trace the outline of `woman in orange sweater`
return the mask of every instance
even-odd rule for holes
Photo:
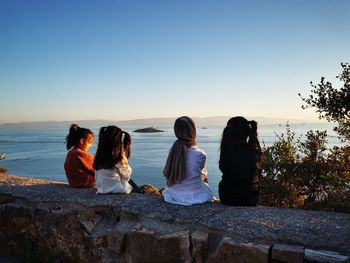
[[[64,165],[64,167],[69,185],[73,187],[80,188],[91,188],[95,187],[95,170],[93,167],[94,157],[88,151],[94,139],[94,136],[91,130],[84,128],[82,128],[75,124],[72,124],[70,127],[69,133],[66,138],[66,146],[68,151]]]

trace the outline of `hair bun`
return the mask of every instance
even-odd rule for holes
[[[80,127],[76,124],[71,124],[71,127],[69,128],[73,129],[77,129]]]

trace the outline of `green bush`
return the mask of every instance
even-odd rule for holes
[[[316,111],[319,115],[319,119],[325,119],[329,122],[337,122],[337,127],[333,128],[339,135],[343,141],[350,141],[350,71],[350,65],[347,63],[341,63],[342,71],[337,77],[341,81],[341,86],[338,88],[333,87],[332,83],[325,81],[325,77],[321,77],[320,83],[316,85],[311,81],[310,83],[312,88],[311,92],[312,94],[307,98],[302,97],[301,94],[298,94],[301,98],[306,104],[302,106],[303,109],[310,108],[316,108]]]
[[[350,212],[350,148],[349,144],[350,136],[350,64],[341,62],[342,72],[337,78],[342,82],[341,88],[335,88],[322,77],[320,83],[316,85],[311,82],[311,94],[307,99],[298,94],[306,104],[302,108],[315,108],[319,115],[319,119],[325,119],[329,122],[334,122],[338,125],[334,129],[338,134],[340,139],[346,144],[341,147],[333,147],[327,150],[327,131],[308,131],[304,142],[299,138],[295,139],[295,133],[291,131],[287,123],[286,134],[277,135],[277,141],[271,146],[263,148],[265,163],[264,173],[261,182],[262,193],[260,202],[264,205],[284,207]]]
[[[308,131],[305,140],[302,141],[301,138],[295,138],[295,133],[291,131],[287,123],[286,134],[277,135],[277,141],[272,145],[267,148],[264,144],[263,151],[265,162],[264,171],[261,182],[261,204],[271,206],[310,209],[340,211],[350,211],[350,151],[350,146],[327,148],[326,131]]]

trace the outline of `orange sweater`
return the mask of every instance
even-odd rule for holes
[[[93,163],[94,159],[93,155],[78,148],[74,147],[74,148],[70,150],[67,154],[64,166],[69,185],[73,187],[82,188],[91,188],[95,187],[95,171],[93,167]]]

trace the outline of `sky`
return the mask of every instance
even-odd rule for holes
[[[336,86],[341,84],[335,77],[341,72],[340,62],[350,62],[350,0],[274,0],[243,1],[227,0],[161,0],[0,0],[0,123],[30,121],[103,119],[108,120],[125,120],[142,118],[173,117],[184,115],[195,117],[224,116],[260,116],[276,118],[297,118],[318,120],[314,109],[301,110],[302,101],[298,96],[298,92],[307,97],[311,90],[310,81],[318,83],[322,75]]]

